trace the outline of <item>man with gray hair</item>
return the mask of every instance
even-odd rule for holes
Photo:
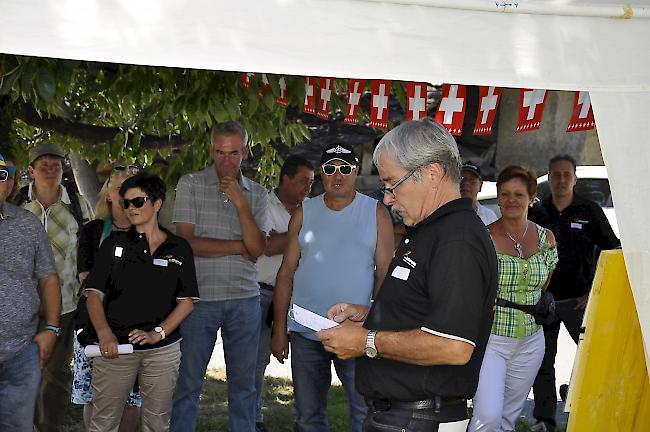
[[[183,176],[178,183],[174,214],[176,233],[188,241],[193,250],[201,301],[196,304],[191,314],[180,326],[182,357],[172,413],[171,430],[185,432],[194,430],[198,409],[198,403],[206,369],[216,342],[217,331],[221,329],[228,379],[229,431],[251,432],[255,431],[256,401],[255,375],[260,326],[260,297],[255,260],[264,253],[266,245],[268,196],[263,187],[242,175],[240,168],[242,161],[248,157],[248,133],[238,122],[228,121],[215,127],[212,132],[210,153],[214,163],[201,171]]]
[[[440,125],[428,119],[403,124],[386,134],[375,150],[373,157],[383,183],[384,203],[392,206],[410,228],[396,251],[380,290],[371,307],[337,302],[328,311],[328,317],[343,325],[317,333],[326,349],[343,359],[356,358],[356,382],[358,391],[365,396],[369,409],[364,425],[364,431],[401,430],[418,430],[437,431],[440,423],[458,422],[462,430],[468,419],[466,402],[476,391],[481,364],[491,328],[497,284],[497,263],[495,250],[487,230],[474,210],[470,199],[459,197],[460,157],[453,137]]]

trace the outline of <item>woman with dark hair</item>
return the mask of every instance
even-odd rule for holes
[[[86,282],[88,312],[98,337],[101,356],[96,358],[93,365],[93,409],[90,431],[113,431],[117,429],[124,404],[137,377],[142,398],[141,415],[143,432],[168,432],[173,396],[181,357],[179,325],[192,311],[194,301],[198,300],[198,290],[192,250],[187,242],[158,225],[157,216],[164,201],[166,190],[164,182],[158,177],[140,174],[125,180],[120,189],[121,203],[132,226],[128,231],[116,232],[102,243],[94,266]],[[132,345],[133,353],[119,355],[119,345]]]
[[[552,232],[527,220],[528,210],[535,197],[537,183],[535,174],[523,166],[509,166],[500,173],[497,180],[497,200],[503,217],[488,226],[497,253],[498,265],[498,281],[497,302],[492,329],[481,368],[478,387],[474,400],[474,410],[468,431],[514,431],[516,422],[544,356],[545,346],[543,331],[532,315],[512,306],[534,307],[538,302],[547,286],[558,259],[555,241]],[[511,306],[500,306],[500,299],[507,301]]]
[[[117,163],[112,166],[111,172],[100,190],[95,210],[96,219],[86,224],[81,230],[77,255],[77,268],[79,280],[83,284],[94,264],[96,255],[102,243],[113,231],[126,231],[132,226],[120,204],[119,188],[126,179],[137,173],[138,167]],[[92,360],[85,355],[83,347],[75,336],[74,341],[73,380],[71,398],[73,404],[83,405],[83,419],[86,430],[88,431],[92,414]],[[141,401],[139,392],[134,390],[130,394],[121,417],[119,432],[132,432],[136,429]]]

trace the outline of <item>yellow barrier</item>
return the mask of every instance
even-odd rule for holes
[[[650,384],[647,372],[642,339],[638,317],[621,250],[601,253],[588,306],[586,320],[586,332],[578,350],[570,394],[570,414],[567,430],[571,432],[605,432],[650,431]]]

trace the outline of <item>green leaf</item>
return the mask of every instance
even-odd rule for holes
[[[35,80],[38,96],[46,102],[49,103],[53,101],[56,91],[56,85],[53,77],[46,67],[41,67],[36,75]]]

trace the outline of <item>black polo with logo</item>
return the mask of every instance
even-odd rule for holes
[[[356,387],[366,398],[398,401],[413,401],[429,399],[435,396],[472,398],[476,391],[481,364],[491,329],[497,286],[497,263],[495,250],[487,229],[473,209],[470,199],[461,198],[445,204],[424,220],[409,230],[397,250],[364,325],[365,328],[380,331],[402,331],[418,329],[443,337],[465,341],[475,347],[468,363],[462,366],[421,366],[380,358],[372,359],[365,357],[356,360]]]
[[[104,309],[108,323],[120,343],[128,344],[128,333],[134,329],[150,331],[160,324],[176,307],[178,299],[188,298],[195,299],[199,298],[193,254],[188,242],[164,229],[168,237],[156,250],[152,256],[149,250],[149,245],[145,235],[138,233],[133,226],[128,232],[114,232],[103,242],[86,283],[86,290],[97,290],[105,294]],[[156,345],[134,345],[134,349],[147,349],[163,347],[179,340],[180,334],[177,328]]]

